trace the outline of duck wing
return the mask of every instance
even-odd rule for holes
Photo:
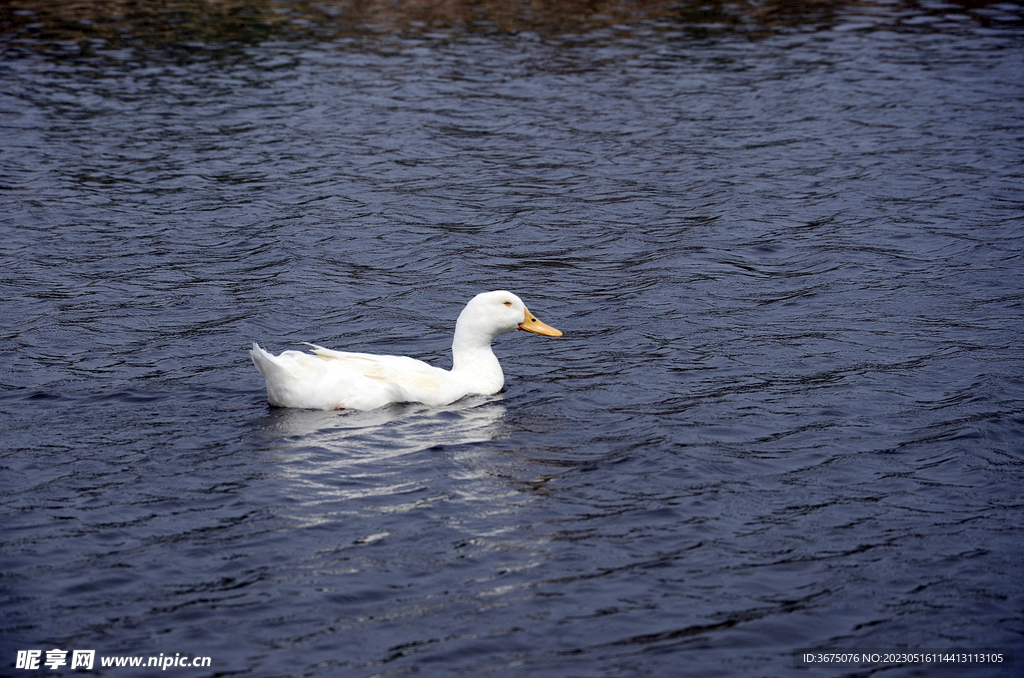
[[[379,355],[332,350],[312,344],[308,344],[319,358],[356,373],[400,395],[400,402],[420,402],[436,406],[450,403],[466,395],[468,391],[467,386],[450,372],[430,365],[422,361],[405,356]]]
[[[327,410],[336,409],[372,410],[391,403],[405,401],[408,395],[398,387],[370,378],[338,362],[300,351],[286,351],[277,356],[273,356],[254,343],[250,354],[255,365],[265,377],[268,397],[273,406]]]

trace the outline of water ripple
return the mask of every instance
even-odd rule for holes
[[[1024,420],[1021,339],[1024,97],[1016,4],[958,9],[892,4],[846,7],[814,28],[694,30],[653,23],[575,33],[454,32],[430,26],[382,35],[195,46],[31,48],[33,29],[18,18],[0,96],[0,289],[0,488],[3,492],[0,650],[95,647],[101,655],[189,652],[214,658],[213,675],[378,675],[408,671],[537,676],[674,675],[683,665],[702,675],[796,675],[792,652],[800,647],[1021,648],[1019,553]],[[566,332],[558,342],[516,332],[494,342],[506,375],[505,392],[436,409],[404,404],[369,413],[273,411],[245,351],[254,338],[278,352],[309,340],[333,347],[416,356],[447,368],[454,320],[470,295],[494,287],[517,291],[537,315]]]

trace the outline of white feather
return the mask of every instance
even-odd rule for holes
[[[286,351],[275,357],[254,343],[250,353],[254,363],[265,377],[269,402],[274,406],[316,409],[345,409],[370,410],[395,402],[418,402],[433,406],[445,405],[468,395],[497,393],[503,386],[503,372],[491,349],[491,341],[500,334],[522,329],[550,336],[560,336],[560,332],[537,321],[517,296],[504,290],[477,295],[459,315],[453,342],[453,369],[448,371],[409,357],[337,351],[310,344],[314,352]]]

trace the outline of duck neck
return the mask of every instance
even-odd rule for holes
[[[500,365],[491,348],[492,337],[488,334],[475,331],[468,327],[457,326],[452,346],[453,362],[452,373],[464,377],[471,378],[473,382],[479,382],[480,392],[496,392],[503,387],[503,375]]]

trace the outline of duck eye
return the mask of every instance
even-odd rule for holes
[[[503,305],[510,307],[512,306],[512,302],[511,301],[507,301],[503,303],[505,304]]]

